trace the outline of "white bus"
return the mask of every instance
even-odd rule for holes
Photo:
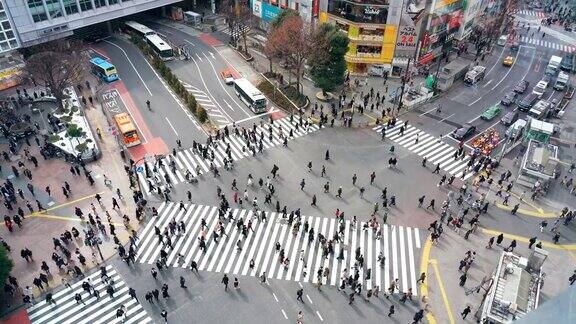
[[[146,40],[148,44],[161,59],[165,61],[174,59],[174,52],[171,46],[166,43],[160,36],[155,34],[146,36]]]
[[[267,101],[264,95],[253,85],[245,78],[240,78],[235,80],[234,81],[234,85],[235,91],[238,96],[243,102],[247,104],[250,109],[255,113],[262,113],[266,111]]]
[[[146,26],[141,24],[134,21],[126,21],[125,24],[127,32],[135,34],[143,38],[150,35],[155,35],[156,33],[155,31],[151,29]]]

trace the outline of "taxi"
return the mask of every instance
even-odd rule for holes
[[[513,65],[514,61],[514,57],[512,56],[508,56],[503,59],[502,63],[504,66],[508,66],[508,67]]]

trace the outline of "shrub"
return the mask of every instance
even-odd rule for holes
[[[201,123],[205,123],[208,119],[208,116],[206,111],[201,105],[197,105],[196,111],[196,115],[198,119]]]

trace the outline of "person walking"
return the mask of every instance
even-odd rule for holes
[[[422,282],[420,283],[424,283],[424,282],[426,278],[426,274],[423,272],[422,272],[418,280],[417,279],[417,283]]]
[[[394,316],[395,310],[395,306],[393,305],[391,305],[389,309],[388,315],[386,316],[391,317],[393,314]]]
[[[576,283],[576,270],[574,270],[574,273],[570,276],[568,280],[569,280],[569,283],[571,287],[574,283],[575,281]]]
[[[466,307],[461,313],[463,319],[465,319],[470,312],[471,312],[471,308],[470,306],[466,306]]]
[[[303,290],[302,288],[298,290],[297,291],[297,300],[303,303],[304,303],[302,296],[303,296]]]
[[[164,308],[161,313],[162,319],[163,317],[166,323],[167,323],[167,314],[168,314],[166,310]]]
[[[502,233],[498,235],[496,240],[496,244],[499,245],[501,245],[502,241],[503,241],[504,237],[503,233]]]
[[[459,286],[464,287],[465,284],[467,280],[467,275],[468,274],[464,273],[460,276],[459,280],[460,282],[459,281]]]
[[[223,279],[222,277],[221,283],[223,283],[225,287],[225,291],[227,291],[228,287],[229,279],[227,275],[228,274],[224,274]]]
[[[181,275],[179,279],[180,285],[180,287],[186,289],[188,288],[185,283],[185,278],[182,276]]]

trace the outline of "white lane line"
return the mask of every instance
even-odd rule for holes
[[[203,77],[202,73],[196,60],[193,59],[198,71],[198,73],[205,88],[209,97],[212,99],[212,103],[216,104],[223,113],[228,117],[230,121],[231,121],[235,120],[225,112],[220,105],[215,99],[215,98],[209,90],[209,89]]]
[[[483,85],[483,87],[487,87],[490,83],[492,83],[493,80],[489,80],[486,84]]]
[[[273,296],[277,303],[278,301],[279,303],[279,301],[276,295],[274,294],[276,293],[272,293]]]
[[[115,89],[114,89],[117,93],[124,106],[125,106],[127,111],[130,115],[135,124],[138,129],[140,134],[142,137],[144,141],[144,144],[148,142],[144,134],[140,128],[140,127],[136,121],[130,110],[126,104],[121,94]]]
[[[442,123],[443,122],[447,119],[455,115],[455,113],[454,113],[450,115],[441,119],[442,120],[438,121],[438,123]]]
[[[495,66],[499,65],[500,61],[501,63],[501,58],[504,52],[505,48],[505,45],[504,47],[503,45],[502,50],[499,56],[497,61],[495,63],[488,71],[486,74],[487,75],[489,75],[491,71],[495,68]]]
[[[320,313],[318,312],[320,311],[316,311],[317,316],[319,317],[321,321],[325,321],[324,320]]]
[[[419,117],[421,117],[429,113],[430,112],[431,112],[437,109],[438,108],[433,108],[419,115]]]
[[[242,106],[235,101],[234,99],[226,89],[222,81],[213,64],[209,59],[208,61],[209,63],[218,81],[218,82],[223,90],[228,96],[247,116],[250,116],[253,115]]]
[[[196,43],[195,45],[194,43],[189,41],[190,40],[185,39],[183,40],[194,47],[196,47]]]
[[[281,309],[281,311],[286,320],[288,320],[288,318],[284,310],[285,309]]]
[[[272,107],[271,107],[269,111],[265,113],[258,114],[250,117],[235,121],[236,125],[237,124],[250,120],[254,119],[271,114],[275,112],[280,111]],[[230,126],[234,124],[233,123],[230,123],[226,126]]]
[[[168,118],[169,117],[165,117],[166,120],[176,135],[177,136],[179,136],[177,131],[176,130],[173,125]]]
[[[121,51],[125,56],[128,61],[134,70],[145,87],[151,96],[153,96],[152,92],[150,90],[142,77],[132,62],[123,48],[116,44],[110,41],[106,40],[104,40],[105,42],[110,44],[116,47],[121,50]]]
[[[314,305],[313,301],[312,300],[308,294],[306,296],[309,302],[313,305]]]

